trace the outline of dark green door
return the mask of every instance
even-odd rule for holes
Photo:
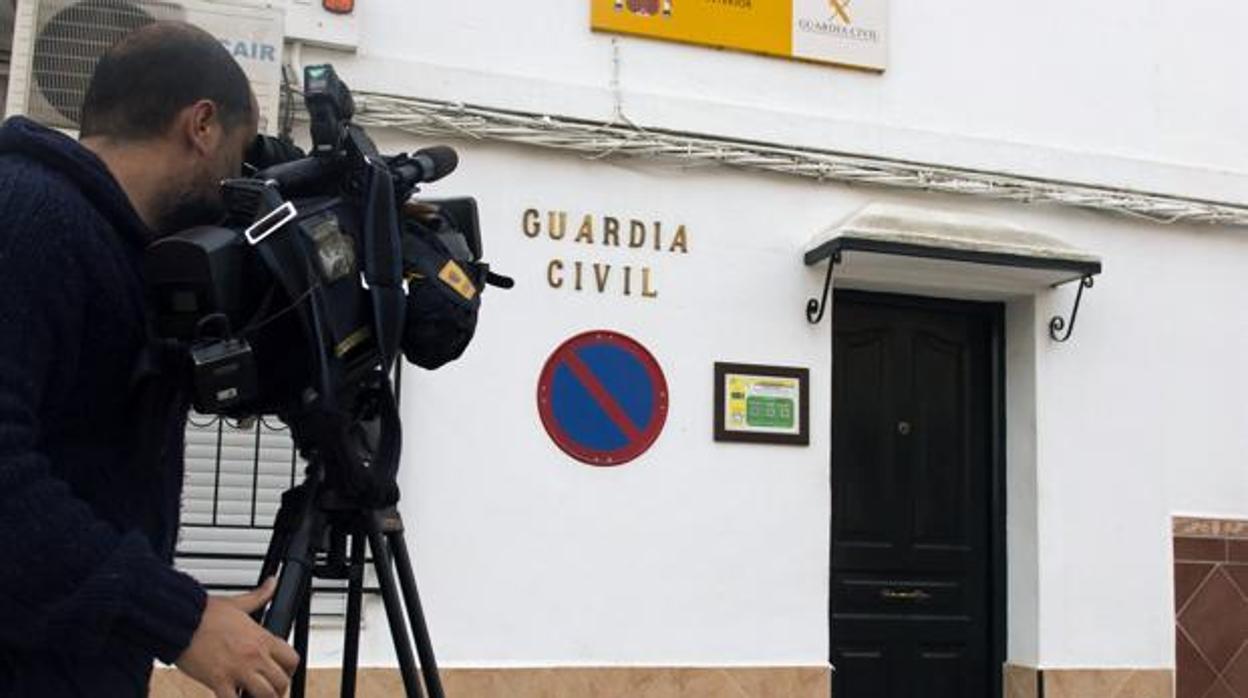
[[[834,346],[830,635],[835,698],[988,698],[997,684],[993,646],[993,507],[993,334],[999,306],[838,292],[833,315]]]

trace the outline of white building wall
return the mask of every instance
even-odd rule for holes
[[[1248,145],[1238,135],[1248,117],[1248,94],[1236,88],[1248,63],[1234,50],[1248,21],[1248,6],[1214,0],[1178,4],[1154,0],[1112,0],[1095,4],[896,0],[891,1],[891,69],[882,75],[750,55],[590,32],[588,0],[547,0],[543,2],[413,3],[403,0],[358,2],[361,43],[354,61],[337,59],[355,88],[610,120],[617,100],[635,123],[948,164],[955,164],[1247,201]],[[306,60],[330,54],[308,49]]]
[[[1062,209],[806,183],[782,178],[631,162],[595,162],[532,150],[460,143],[461,170],[429,193],[479,196],[489,258],[520,284],[512,293],[487,292],[478,338],[463,360],[431,375],[410,371],[405,388],[405,509],[434,638],[448,664],[817,664],[826,661],[829,327],[807,325],[801,307],[820,287],[823,271],[802,268],[799,255],[810,236],[872,201],[909,202],[989,215],[1052,234],[1105,257],[1105,273],[1085,296],[1072,342],[1058,346],[1046,337],[1049,317],[1069,313],[1074,287],[1010,303],[1010,400],[1034,391],[1033,403],[1010,405],[1010,660],[1047,667],[1173,667],[1170,514],[1248,516],[1248,470],[1244,469],[1248,339],[1242,266],[1248,247],[1245,230],[1151,223]],[[304,47],[302,61],[334,60],[353,88],[611,121],[617,107],[637,124],[1248,202],[1248,91],[1235,89],[1245,68],[1234,50],[1248,7],[1221,1],[1069,4],[892,2],[892,69],[880,75],[589,32],[587,2],[440,4],[360,0],[361,48],[356,57]],[[597,326],[621,330],[648,345],[665,369],[673,397],[667,427],[651,452],[624,468],[594,471],[558,453],[541,430],[533,395],[540,365],[560,341]],[[710,437],[711,364],[716,359],[809,365],[813,386],[812,445],[803,449],[714,444]],[[684,223],[690,230],[690,254],[639,253],[524,237],[519,221],[530,207]],[[545,265],[554,258],[653,266],[659,297],[651,300],[548,288]],[[388,636],[374,607],[365,645],[365,663],[391,664]],[[335,664],[336,635],[318,634],[317,662]],[[392,134],[381,143],[387,151],[424,145]]]
[[[1241,266],[1248,257],[1248,238],[1243,231],[1142,225],[1123,220],[1097,223],[1094,234],[1069,236],[1105,254],[1106,273],[1086,296],[1073,343],[1042,355],[1039,379],[1040,476],[1042,655],[1045,665],[1164,666],[1173,662],[1173,597],[1170,574],[1171,513],[1185,511],[1241,518],[1248,514],[1248,474],[1241,468],[1248,449],[1243,398],[1248,380],[1241,358],[1248,347],[1248,327],[1241,310],[1248,298]]]

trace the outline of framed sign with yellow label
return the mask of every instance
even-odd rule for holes
[[[807,61],[845,65],[880,71],[888,68],[889,0],[591,0],[591,29],[751,52]]]
[[[809,369],[749,364],[716,363],[714,367],[714,437],[716,441],[729,441],[799,445],[809,445]]]

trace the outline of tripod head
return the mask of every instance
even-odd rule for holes
[[[326,487],[338,497],[357,506],[370,509],[392,506],[398,501],[400,492],[396,481],[402,442],[401,425],[397,408],[397,400],[388,377],[379,374],[376,380],[364,383],[343,403],[343,409],[325,409],[322,405],[314,404],[306,409],[282,415],[282,419],[289,425],[296,448],[309,464],[308,477],[322,478]]]

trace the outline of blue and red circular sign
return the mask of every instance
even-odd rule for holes
[[[663,372],[651,353],[635,340],[613,331],[599,330],[577,335],[566,341],[554,351],[544,366],[539,380],[537,398],[542,423],[556,445],[572,457],[594,466],[617,466],[634,459],[646,451],[658,437],[665,423],[668,406],[668,390]]]

